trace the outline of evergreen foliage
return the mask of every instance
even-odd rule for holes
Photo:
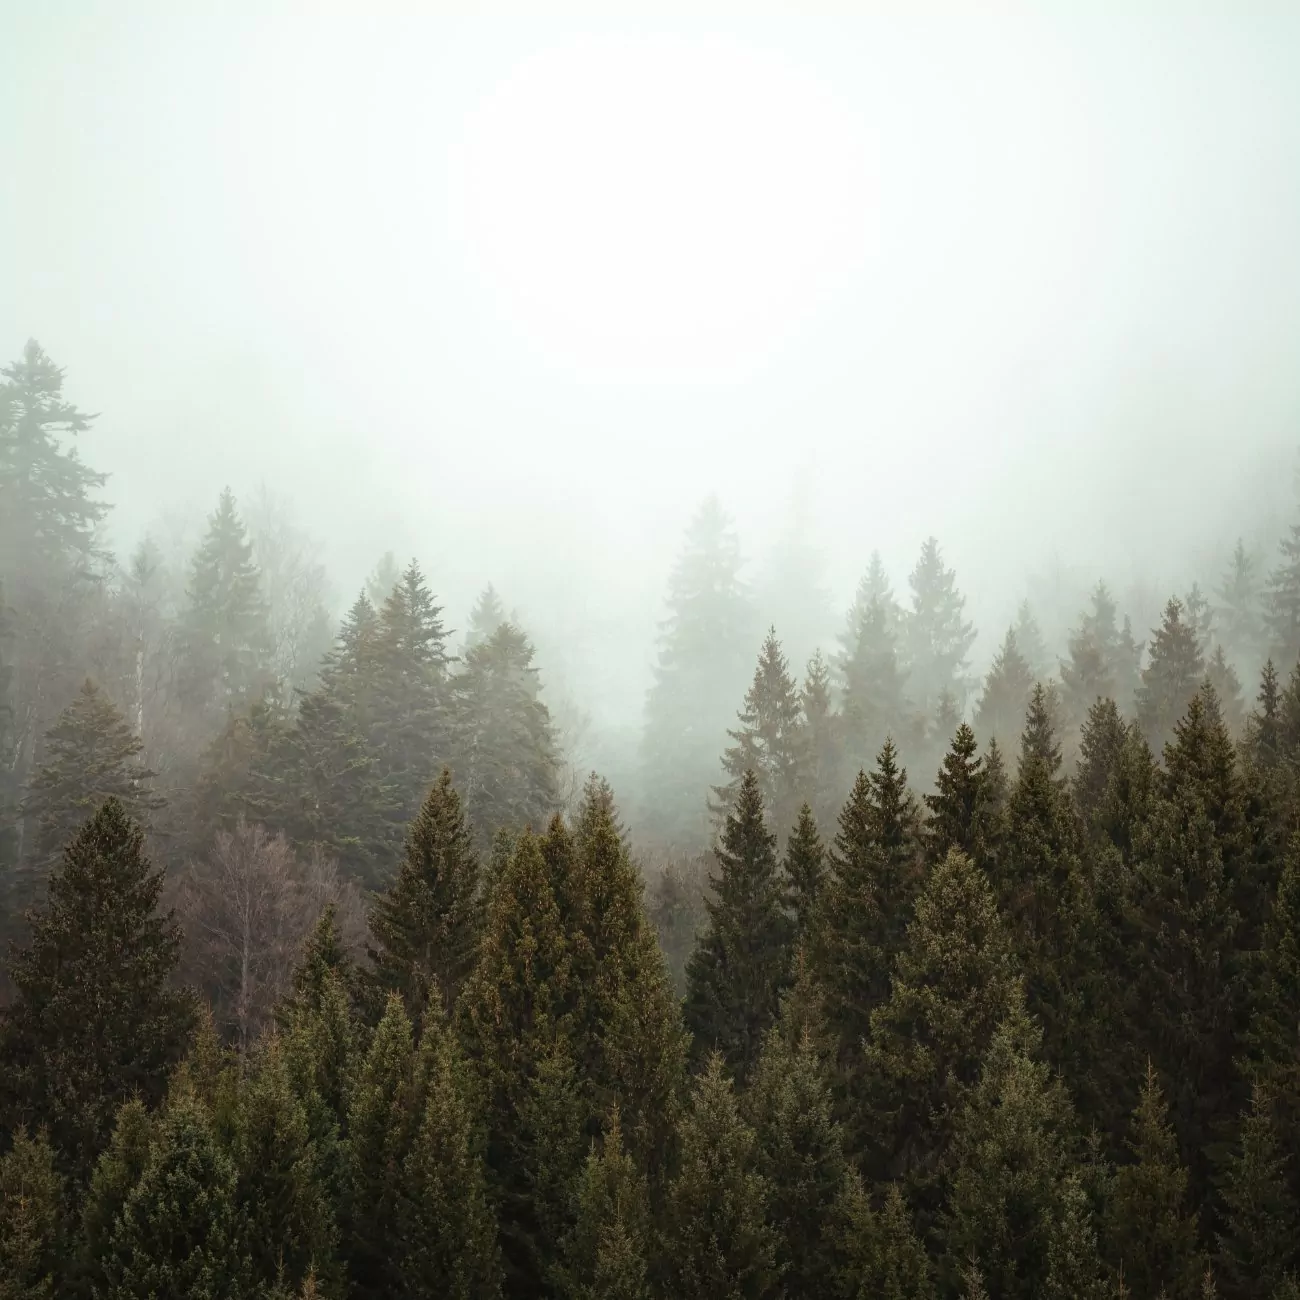
[[[1215,611],[1220,641],[1231,663],[1239,668],[1256,666],[1261,645],[1263,626],[1262,593],[1256,569],[1256,559],[1246,548],[1242,540],[1238,538],[1228,566],[1217,592],[1219,602]]]
[[[1165,606],[1161,626],[1153,631],[1153,638],[1137,695],[1137,719],[1150,745],[1158,753],[1172,736],[1174,727],[1198,689],[1204,676],[1205,666],[1195,629],[1186,621],[1184,607],[1177,598],[1171,598]]]
[[[798,820],[788,840],[783,865],[787,888],[789,909],[793,916],[795,940],[799,943],[807,943],[811,938],[821,899],[825,877],[826,855],[810,806],[805,802],[800,811]]]
[[[12,1144],[0,1159],[0,1295],[7,1300],[52,1300],[59,1293],[65,1265],[61,1221],[63,1196],[52,1150],[42,1133],[32,1139],[21,1127],[13,1138]]]
[[[1015,628],[1009,628],[985,679],[983,694],[976,709],[974,721],[977,732],[1004,745],[1009,744],[1017,734],[1029,704],[1029,698],[1034,682],[1029,665],[1019,649]]]
[[[899,612],[889,595],[872,595],[861,612],[856,615],[854,641],[840,664],[842,687],[842,723],[846,759],[852,768],[866,767],[888,737],[902,734],[909,726],[910,706],[905,694],[906,671],[900,663],[897,639],[901,625]]]
[[[965,600],[956,587],[955,571],[945,567],[937,541],[932,536],[924,544],[916,566],[908,577],[912,595],[906,624],[909,683],[914,704],[924,716],[933,715],[945,690],[951,693],[959,704],[964,701],[966,690],[965,674],[969,652],[976,635],[973,624],[963,619]]]

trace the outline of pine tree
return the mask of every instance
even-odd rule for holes
[[[773,627],[763,643],[752,683],[738,716],[740,727],[727,733],[734,742],[723,755],[722,766],[728,780],[722,785],[713,787],[711,810],[720,824],[724,823],[746,773],[754,772],[771,827],[779,837],[793,827],[800,800],[800,762],[803,750],[799,695]]]
[[[710,1300],[721,1295],[743,1300],[757,1300],[777,1294],[776,1238],[766,1219],[771,1189],[757,1168],[756,1136],[740,1115],[730,1079],[721,1056],[714,1053],[695,1086],[690,1110],[682,1122],[680,1165],[668,1191],[663,1247],[664,1293],[685,1300]]]
[[[97,1161],[82,1207],[80,1252],[77,1264],[78,1292],[84,1295],[103,1295],[106,1291],[107,1281],[104,1271],[116,1222],[130,1194],[143,1175],[150,1158],[154,1121],[138,1098],[133,1098],[122,1106],[118,1113],[110,1142]]]
[[[668,616],[661,628],[657,666],[647,702],[642,745],[643,784],[647,806],[655,809],[659,832],[671,842],[694,844],[703,838],[708,826],[700,795],[711,783],[734,704],[744,686],[753,640],[753,616],[747,592],[740,578],[741,556],[732,525],[716,498],[707,500],[688,528],[686,543],[671,573],[667,598]]]
[[[32,1139],[21,1127],[13,1136],[12,1144],[0,1160],[0,1295],[9,1300],[51,1300],[59,1294],[64,1270],[61,1227],[61,1189],[51,1149],[43,1134]]]
[[[1085,1206],[1081,1216],[1072,1183],[1071,1156],[1074,1118],[1067,1095],[1046,1066],[1034,1059],[1038,1038],[1022,1008],[1013,1006],[1010,1016],[996,1031],[981,1066],[979,1080],[957,1115],[949,1166],[949,1192],[940,1227],[946,1271],[955,1283],[963,1267],[975,1263],[994,1294],[1005,1297],[1053,1295],[1100,1298],[1101,1267]],[[1061,1290],[1061,1256],[1073,1266],[1069,1289]]]
[[[776,1238],[776,1260],[784,1288],[794,1296],[830,1295],[836,1266],[833,1216],[848,1170],[840,1127],[833,1115],[829,1079],[811,1038],[805,1035],[792,1044],[782,1026],[769,1031],[750,1089],[742,1100],[746,1117],[757,1134],[756,1169],[770,1187],[768,1219]]]
[[[907,1206],[897,1183],[889,1184],[880,1210],[875,1210],[856,1170],[848,1171],[832,1221],[837,1240],[838,1268],[835,1294],[849,1300],[874,1300],[881,1296],[893,1300],[931,1300],[935,1294],[930,1261],[915,1232]]]
[[[795,942],[806,943],[810,940],[822,893],[825,877],[825,850],[817,830],[811,807],[806,802],[801,809],[794,831],[789,835],[783,867],[788,893],[788,904],[794,920]]]
[[[502,625],[509,621],[505,608],[493,585],[489,583],[479,596],[473,609],[470,613],[465,643],[466,652],[490,639]]]
[[[131,731],[120,713],[89,679],[46,736],[45,762],[31,780],[23,811],[36,822],[31,870],[19,897],[12,899],[13,907],[29,907],[40,895],[40,882],[57,863],[64,848],[107,798],[116,797],[129,816],[144,824],[164,803],[148,786],[154,775],[142,762],[143,744]]]
[[[1217,592],[1219,602],[1216,611],[1220,640],[1226,651],[1230,662],[1238,668],[1253,668],[1257,661],[1263,629],[1260,588],[1256,571],[1256,559],[1245,549],[1242,539],[1238,539],[1227,570]]]
[[[308,1109],[294,1090],[281,1044],[273,1037],[240,1093],[233,1153],[237,1173],[235,1204],[247,1225],[247,1242],[254,1277],[268,1287],[277,1278],[297,1289],[310,1275],[336,1292],[341,1279],[335,1260],[337,1225],[324,1180],[321,1153],[312,1139]]]
[[[392,886],[376,899],[369,922],[376,943],[370,950],[372,966],[369,976],[377,992],[400,992],[411,1017],[420,1015],[435,987],[451,1006],[475,964],[482,922],[479,862],[449,770],[444,768],[408,831],[405,855]]]
[[[1166,1295],[1171,1300],[1197,1300],[1206,1263],[1198,1248],[1198,1220],[1188,1204],[1188,1172],[1180,1161],[1177,1143],[1154,1068],[1149,1062],[1139,1101],[1133,1112],[1127,1146],[1132,1160],[1118,1168],[1106,1209],[1106,1240],[1110,1266],[1138,1296]]]
[[[30,941],[12,958],[9,975],[16,993],[0,1027],[0,1055],[9,1065],[4,1085],[9,1122],[48,1126],[54,1147],[72,1174],[82,1178],[107,1140],[119,1105],[135,1091],[153,1102],[161,1096],[167,1073],[182,1053],[192,1016],[189,998],[168,988],[181,940],[171,917],[157,914],[163,880],[144,855],[142,834],[116,799],[109,799],[66,849],[62,865],[50,879],[48,906],[33,915]]]
[[[1300,1255],[1300,1210],[1288,1182],[1288,1159],[1279,1149],[1268,1091],[1258,1085],[1253,1091],[1250,1108],[1242,1120],[1239,1141],[1228,1159],[1222,1194],[1222,1230],[1217,1237],[1217,1268],[1228,1294],[1248,1300],[1274,1296]]]
[[[965,600],[955,586],[955,570],[945,568],[937,541],[932,536],[924,544],[916,566],[908,578],[912,593],[912,606],[907,619],[907,653],[910,672],[909,682],[915,704],[923,715],[932,715],[944,690],[951,691],[959,704],[965,699],[967,657],[976,635],[973,624],[963,619]]]
[[[904,1177],[918,1188],[933,1184],[949,1118],[976,1080],[979,1065],[995,1031],[1021,996],[1012,949],[989,882],[967,857],[954,849],[934,866],[918,899],[903,949],[896,959],[889,998],[873,1011],[863,1067],[865,1114],[861,1124],[871,1140],[867,1167],[879,1178]]]
[[[618,1111],[614,1109],[600,1144],[589,1154],[577,1195],[577,1216],[574,1230],[566,1250],[564,1295],[576,1300],[650,1300],[649,1267],[651,1240],[651,1215],[645,1179],[623,1147]]]
[[[1034,682],[1028,664],[1019,649],[1013,626],[1008,631],[986,677],[982,696],[975,712],[975,727],[980,733],[1005,745],[1015,737],[1025,714]]]
[[[191,715],[207,730],[215,730],[224,715],[256,698],[268,683],[270,652],[266,606],[247,531],[239,516],[233,494],[228,488],[222,490],[216,510],[209,516],[207,532],[193,559],[181,629],[184,647],[182,694]]]
[[[809,660],[800,696],[803,744],[800,762],[800,787],[811,806],[817,828],[828,828],[832,825],[841,795],[841,783],[844,764],[844,739],[841,715],[833,710],[830,671],[819,650]]]
[[[714,849],[721,875],[709,878],[716,897],[706,903],[709,922],[688,964],[685,1017],[699,1057],[718,1050],[730,1069],[745,1079],[757,1060],[764,1035],[778,1014],[780,996],[789,978],[791,926],[785,914],[773,836],[766,828],[758,779],[752,772],[745,774],[733,811],[729,814],[720,845]]]
[[[489,1203],[481,1153],[476,1140],[472,1085],[467,1066],[435,1003],[422,1033],[421,1058],[426,1061],[422,1109],[411,1146],[402,1165],[397,1213],[397,1295],[446,1295],[451,1300],[490,1300],[500,1294],[500,1267],[495,1224]]]
[[[921,877],[917,809],[891,743],[887,741],[871,774],[860,774],[840,817],[839,829],[830,856],[830,873],[812,947],[813,972],[823,997],[827,1031],[833,1040],[839,1075],[836,1085],[842,1100],[857,1072],[873,1009],[888,997],[891,970],[902,945]]]
[[[453,680],[456,735],[453,769],[461,788],[467,817],[485,846],[499,827],[542,829],[558,806],[558,757],[551,715],[541,697],[537,670],[533,665],[534,649],[525,634],[511,622],[466,654],[463,669]]]
[[[977,754],[977,742],[973,731],[964,721],[957,728],[936,779],[934,793],[922,795],[927,809],[926,834],[931,856],[937,860],[954,848],[972,856],[981,852],[984,805],[983,761]]]
[[[1137,699],[1137,718],[1149,743],[1158,753],[1171,737],[1175,724],[1196,692],[1204,676],[1204,661],[1199,648],[1195,630],[1185,620],[1183,606],[1175,597],[1166,603],[1161,626],[1154,630],[1147,666],[1143,672]]]
[[[900,624],[898,610],[881,597],[873,596],[856,618],[856,638],[840,665],[842,689],[842,725],[847,759],[851,769],[867,766],[889,736],[902,734],[909,722],[909,705],[904,692],[906,671],[900,666],[897,639]]]
[[[172,1100],[159,1121],[146,1168],[127,1196],[114,1228],[104,1265],[105,1295],[117,1300],[144,1300],[164,1296],[185,1296],[200,1300],[251,1300],[257,1293],[246,1248],[246,1226],[235,1206],[236,1172],[232,1159],[219,1147],[203,1108],[195,1099],[181,1095]]]

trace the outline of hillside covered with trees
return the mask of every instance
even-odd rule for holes
[[[0,1297],[535,1300],[839,1300],[1001,1297],[1275,1300],[1300,1297],[1300,521],[1267,559],[1238,542],[1224,571],[1168,598],[1156,627],[1137,627],[1101,581],[1062,646],[1052,645],[1025,602],[980,680],[971,669],[976,630],[938,540],[929,539],[900,589],[872,556],[838,636],[818,649],[814,592],[792,549],[781,585],[751,592],[732,525],[716,497],[701,505],[673,569],[630,789],[574,772],[527,633],[491,586],[455,631],[436,593],[436,563],[383,561],[337,619],[324,575],[282,520],[223,491],[181,569],[146,538],[127,560],[109,553],[104,478],[79,451],[93,421],[64,397],[62,371],[32,342],[0,379],[0,934],[6,946],[0,1028]]]

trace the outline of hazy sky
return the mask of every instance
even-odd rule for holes
[[[1238,3],[1174,19],[1174,5],[978,6],[862,5],[859,19],[783,17],[775,7],[323,4],[0,3],[0,352],[15,356],[30,334],[68,369],[71,396],[102,415],[85,455],[111,472],[121,534],[129,541],[167,502],[206,511],[223,481],[245,492],[262,480],[293,493],[347,585],[386,547],[421,554],[456,599],[493,577],[515,601],[584,627],[624,618],[648,630],[681,526],[705,491],[720,490],[753,554],[782,521],[795,477],[807,474],[840,597],[878,545],[901,586],[923,536],[937,533],[980,617],[998,619],[1051,557],[1123,580],[1134,566],[1180,581],[1206,536],[1255,526],[1252,495],[1276,489],[1276,459],[1300,430],[1300,10]]]

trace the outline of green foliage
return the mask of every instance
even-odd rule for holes
[[[62,1192],[50,1146],[42,1133],[33,1138],[19,1128],[9,1149],[0,1160],[0,1296],[7,1300],[52,1300],[60,1291],[64,1262],[61,1228]]]
[[[109,1136],[119,1105],[136,1091],[149,1102],[161,1098],[168,1072],[182,1054],[192,1019],[190,999],[169,987],[180,940],[171,918],[157,913],[163,878],[145,857],[142,834],[118,801],[109,798],[67,847],[61,867],[51,876],[47,908],[34,914],[30,942],[12,956],[9,975],[16,993],[0,1028],[0,1056],[8,1063],[3,1086],[9,1123],[45,1126],[65,1168],[77,1178],[85,1178]]]
[[[1088,708],[1082,724],[1079,742],[1079,759],[1071,787],[1076,809],[1085,825],[1095,833],[1102,829],[1100,821],[1112,780],[1117,770],[1128,735],[1128,729],[1113,699],[1097,698]]]
[[[996,740],[1004,746],[1010,743],[1017,735],[1029,704],[1034,678],[1029,665],[1019,649],[1015,628],[1010,627],[985,679],[983,692],[975,713],[975,728],[982,735]]]
[[[909,578],[912,597],[906,625],[906,638],[909,681],[914,704],[924,716],[933,714],[944,692],[949,690],[958,701],[964,699],[967,657],[976,637],[974,625],[963,618],[965,600],[956,587],[954,570],[945,567],[937,540],[931,536],[923,545],[920,557]]]
[[[764,1036],[777,1017],[780,997],[789,980],[791,927],[783,907],[783,886],[777,869],[775,838],[765,825],[762,800],[757,777],[747,772],[715,853],[722,873],[711,881],[717,897],[707,903],[709,923],[688,964],[685,1016],[699,1058],[717,1050],[742,1080],[756,1064]]]
[[[833,708],[831,676],[826,661],[818,650],[809,661],[800,695],[802,718],[802,751],[800,761],[800,787],[812,809],[817,828],[828,829],[832,825],[841,795],[841,777],[844,765],[844,737],[843,718]]]
[[[988,803],[984,777],[984,761],[978,755],[977,741],[971,728],[963,721],[957,727],[936,779],[934,792],[925,794],[923,800],[927,809],[926,836],[931,855],[937,861],[954,849],[978,859],[985,848],[988,824]]]
[[[124,1104],[118,1113],[110,1143],[97,1162],[83,1203],[81,1217],[81,1246],[78,1270],[79,1294],[105,1294],[107,1279],[104,1271],[117,1221],[132,1191],[142,1177],[150,1159],[154,1128],[153,1119],[139,1100],[134,1098]]]
[[[370,950],[372,969],[367,973],[377,992],[400,992],[410,1016],[420,1015],[434,989],[452,1005],[476,961],[482,921],[479,863],[449,769],[444,768],[408,831],[405,855],[390,889],[375,900],[369,924],[376,943]]]
[[[740,1115],[723,1059],[715,1052],[695,1084],[691,1107],[682,1124],[680,1167],[668,1190],[662,1258],[664,1292],[681,1300],[711,1300],[723,1296],[739,1300],[757,1300],[777,1294],[776,1235],[768,1223],[768,1205],[772,1189],[757,1168],[756,1136]]]
[[[1175,725],[1182,716],[1199,687],[1204,676],[1204,663],[1195,629],[1186,621],[1183,603],[1172,597],[1165,606],[1161,626],[1154,631],[1137,696],[1137,720],[1153,749],[1159,751],[1172,736]]]
[[[833,1227],[837,1240],[836,1290],[824,1294],[835,1294],[847,1300],[930,1300],[935,1294],[931,1265],[923,1245],[915,1233],[907,1205],[897,1184],[888,1184],[880,1209],[874,1208],[856,1171],[849,1171],[834,1211]]]
[[[249,1300],[257,1294],[247,1250],[247,1225],[236,1207],[236,1170],[233,1161],[218,1145],[205,1112],[198,1100],[182,1094],[171,1101],[158,1124],[147,1165],[127,1197],[114,1226],[103,1266],[104,1288],[94,1294],[112,1300],[152,1300],[164,1296],[184,1296],[199,1300]]]
[[[1131,1159],[1117,1170],[1106,1209],[1105,1236],[1107,1259],[1113,1271],[1138,1296],[1166,1295],[1171,1300],[1194,1300],[1199,1294],[1206,1263],[1198,1247],[1197,1214],[1189,1208],[1187,1169],[1181,1163],[1175,1134],[1168,1120],[1168,1111],[1154,1068],[1149,1064],[1140,1097],[1132,1117],[1127,1146]]]
[[[897,639],[900,627],[900,612],[887,592],[870,595],[865,604],[851,615],[852,638],[839,665],[843,695],[842,724],[846,758],[851,769],[867,766],[889,736],[901,734],[909,722],[909,705],[905,695],[906,670],[900,665]]]
[[[787,884],[788,906],[793,915],[796,940],[803,943],[810,938],[821,898],[825,875],[826,855],[810,805],[806,803],[801,807],[796,825],[787,842],[783,868]]]

